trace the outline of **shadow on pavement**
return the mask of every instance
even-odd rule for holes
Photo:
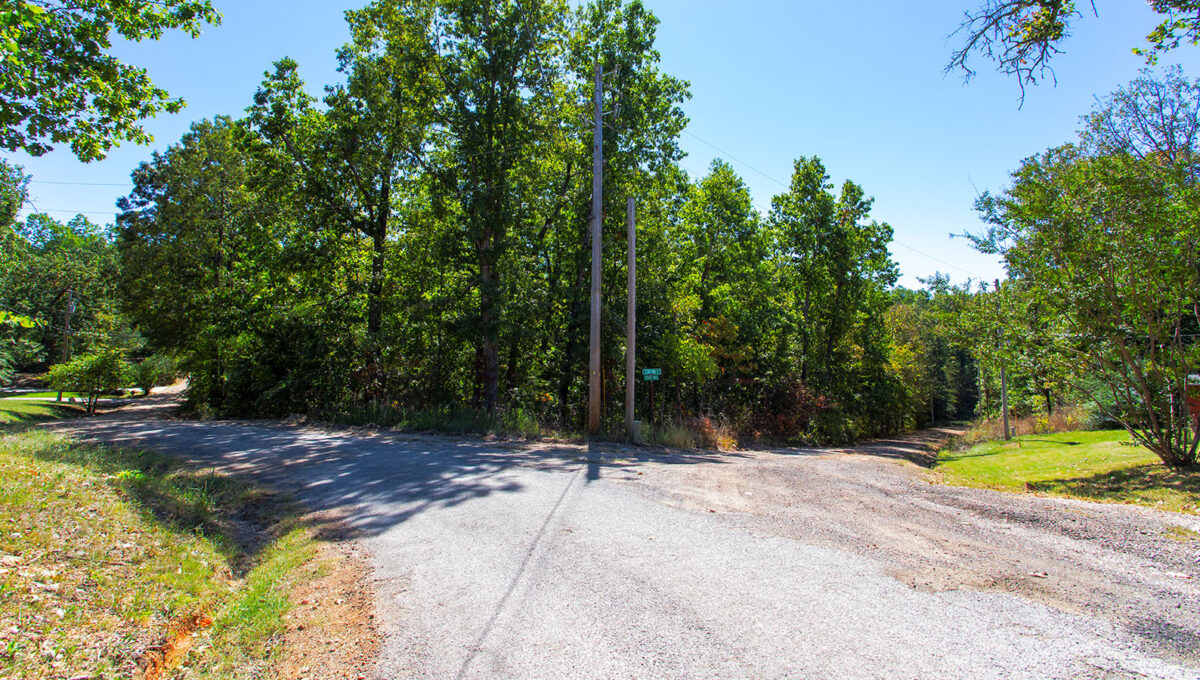
[[[548,471],[574,471],[584,464],[588,481],[599,479],[604,468],[619,468],[646,461],[670,464],[719,462],[740,456],[714,452],[657,452],[602,443],[589,445],[488,441],[395,433],[369,433],[330,431],[277,424],[228,421],[194,421],[146,418],[145,414],[113,413],[107,416],[58,423],[48,426],[83,439],[123,447],[144,448],[178,457],[200,468],[211,468],[290,494],[320,516],[342,525],[329,531],[362,536],[376,535],[429,509],[448,507],[486,496],[519,491],[522,487],[516,474],[505,474],[514,468]]]

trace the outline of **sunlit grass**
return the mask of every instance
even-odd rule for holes
[[[60,393],[56,391],[41,391],[37,392],[31,392],[4,394],[0,397],[0,401],[13,401],[35,399],[57,399]],[[134,396],[142,393],[131,389],[129,390],[124,390],[119,393],[110,393],[102,394],[100,398],[120,398]],[[73,399],[78,400],[83,400],[87,398],[87,394],[71,391],[65,391],[60,394],[63,400]]]
[[[1109,502],[1135,503],[1174,511],[1200,513],[1200,471],[1174,471],[1166,468],[1154,453],[1131,443],[1129,435],[1123,431],[1081,432],[1021,436],[1009,442],[997,441],[981,444],[960,452],[942,452],[936,469],[947,484],[991,488],[1009,491],[1026,491]]]

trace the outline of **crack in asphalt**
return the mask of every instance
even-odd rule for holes
[[[543,542],[546,532],[575,483],[588,467],[581,465],[577,471],[569,477],[568,482],[552,508],[547,514],[537,534],[525,553],[524,557],[511,582],[473,644],[469,646],[469,652],[454,678],[460,680],[465,677],[470,664],[474,661],[493,629],[497,620],[503,611],[526,572],[534,555]]]

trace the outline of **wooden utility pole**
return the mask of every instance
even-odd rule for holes
[[[64,327],[62,336],[61,359],[61,363],[67,363],[72,357],[72,340],[71,321],[76,309],[76,300],[74,294],[73,289],[66,290],[66,308],[64,318]],[[56,401],[61,402],[63,393],[60,389],[57,394]]]
[[[1011,440],[1011,433],[1009,420],[1006,370],[1002,363],[1001,368],[1002,406],[1003,414],[1004,440]]]
[[[591,304],[589,362],[589,405],[588,430],[590,434],[598,434],[600,430],[601,398],[600,383],[600,351],[601,271],[602,222],[603,112],[603,77],[602,66],[598,61],[595,67],[594,101],[593,180],[593,199],[591,229],[592,268],[591,275]]]
[[[1002,415],[1002,423],[1004,430],[1004,440],[1011,440],[1011,432],[1009,422],[1009,413],[1006,369],[1003,356],[1000,359],[1001,381]],[[999,280],[997,278],[994,283],[997,295],[999,296],[1000,290]],[[998,309],[1002,308],[998,301]],[[999,347],[1003,347],[1002,339]]]
[[[634,442],[636,366],[636,218],[634,197],[628,197],[627,202],[628,289],[627,293],[626,392],[625,416],[626,424],[626,438],[630,443]]]

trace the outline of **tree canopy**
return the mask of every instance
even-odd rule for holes
[[[195,37],[204,25],[219,23],[219,15],[208,0],[0,0],[0,148],[41,156],[58,144],[67,144],[81,161],[101,160],[109,149],[124,140],[142,144],[151,140],[140,121],[161,111],[178,112],[184,101],[153,85],[145,69],[126,64],[109,54],[113,33],[127,40],[158,39],[166,30],[177,29]]]
[[[1026,160],[1013,177],[1013,185],[1000,196],[984,195],[978,207],[991,229],[977,244],[984,250],[1001,253],[1042,329],[1036,334],[1049,343],[1048,359],[1082,391],[1102,391],[1111,417],[1173,468],[1195,465],[1200,440],[1187,409],[1188,379],[1200,364],[1200,229],[1195,217],[1200,211],[1200,188],[1195,160],[1197,112],[1194,106],[1200,85],[1174,72],[1161,82],[1147,76],[1116,92],[1088,118],[1078,143],[1060,146]]]
[[[753,209],[747,186],[728,164],[717,162],[703,178],[690,179],[678,166],[688,84],[660,71],[654,46],[657,21],[638,1],[599,0],[574,9],[556,0],[519,4],[490,0],[382,0],[347,14],[352,39],[338,53],[341,77],[319,102],[306,94],[295,61],[283,58],[265,78],[244,118],[206,121],[134,173],[135,190],[122,203],[117,239],[125,307],[156,347],[181,353],[190,378],[189,399],[217,411],[266,414],[318,411],[339,418],[363,408],[399,412],[477,408],[504,418],[518,412],[569,429],[578,424],[586,393],[591,137],[588,115],[594,64],[602,63],[614,109],[604,141],[602,379],[606,417],[617,417],[624,359],[624,203],[632,195],[639,206],[639,365],[664,369],[653,411],[645,393],[638,408],[660,422],[713,417],[745,433],[844,441],[905,426],[908,415],[886,407],[889,396],[905,394],[889,365],[885,313],[897,270],[888,253],[891,228],[869,218],[873,201],[852,181],[836,189],[816,158],[798,159],[793,184],[766,216]]]

